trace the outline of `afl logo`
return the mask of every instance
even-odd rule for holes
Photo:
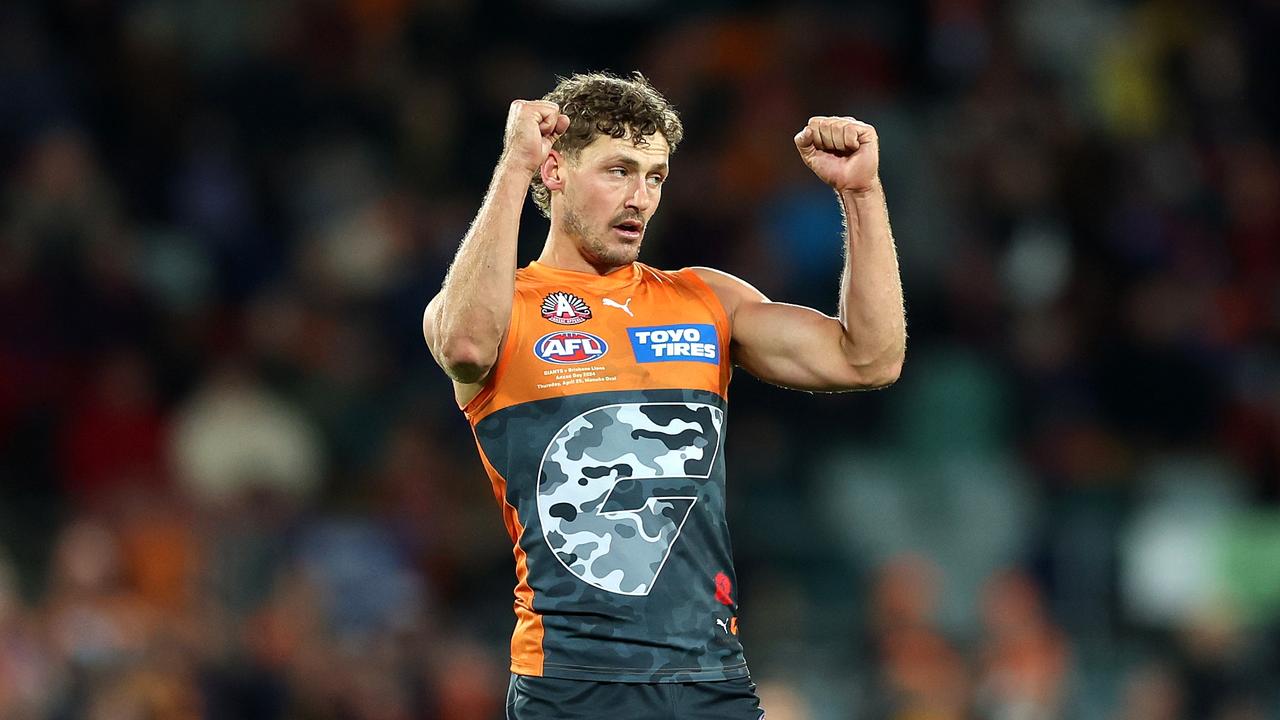
[[[604,356],[608,350],[608,344],[602,339],[589,333],[570,331],[557,331],[543,336],[534,345],[533,351],[543,361],[556,364],[578,364],[596,360]]]
[[[591,319],[592,313],[588,305],[580,298],[570,293],[562,291],[557,291],[546,295],[540,308],[542,316],[551,322],[564,325],[576,325]]]

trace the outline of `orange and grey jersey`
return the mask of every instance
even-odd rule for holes
[[[512,315],[502,351],[482,391],[464,408],[513,542],[517,577],[511,670],[517,674],[621,682],[680,682],[729,679],[748,675],[737,633],[735,583],[725,512],[724,444],[727,388],[730,378],[728,319],[715,294],[691,269],[667,273],[636,262],[602,277],[535,264],[517,271]]]

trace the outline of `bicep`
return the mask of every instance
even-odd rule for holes
[[[424,311],[422,323],[423,338],[432,356],[440,367],[448,372],[448,368],[440,341],[438,310],[438,306],[441,301],[441,295],[436,295],[428,304]]]
[[[439,362],[439,358],[436,353],[435,330],[435,312],[436,306],[439,296],[437,295],[430,300],[424,311],[422,322],[422,328],[424,341],[435,359]]]
[[[840,321],[811,308],[765,300],[741,303],[735,310],[732,325],[732,356],[735,363],[761,380],[793,389],[816,391],[837,391],[877,387],[882,384],[861,371],[849,361],[846,349],[847,339]]]
[[[875,374],[872,367],[854,362],[849,340],[840,321],[811,308],[785,303],[772,302],[765,295],[745,281],[712,268],[696,267],[694,271],[713,289],[729,317],[731,332],[731,358],[734,363],[761,380],[792,389],[831,392],[880,387],[892,383],[895,378]]]
[[[424,340],[433,358],[451,379],[458,405],[463,408],[482,389],[489,374],[489,367],[475,382],[462,382],[456,376],[456,371],[451,371],[449,364],[439,343],[436,321],[436,309],[441,296],[437,295],[428,304],[424,311],[422,322],[422,328]]]

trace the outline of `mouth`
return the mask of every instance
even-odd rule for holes
[[[624,221],[613,226],[614,230],[625,239],[638,240],[642,237],[644,230],[644,225],[641,221],[632,219]]]

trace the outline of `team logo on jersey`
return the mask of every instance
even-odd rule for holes
[[[570,293],[562,291],[556,291],[545,296],[541,306],[541,313],[544,318],[552,322],[563,325],[576,325],[591,319],[592,311],[584,300]]]
[[[569,331],[556,331],[543,336],[534,345],[533,349],[538,358],[546,362],[557,364],[578,364],[596,360],[604,356],[608,350],[608,345],[602,338],[585,332]]]
[[[642,363],[680,361],[692,361],[718,364],[720,355],[718,338],[714,326],[709,324],[681,324],[675,325],[627,328],[636,361]]]

